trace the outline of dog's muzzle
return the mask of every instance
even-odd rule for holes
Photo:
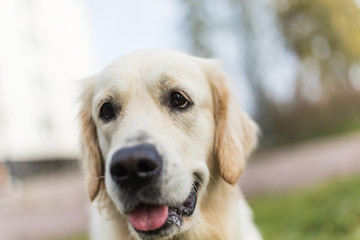
[[[121,149],[114,153],[110,165],[110,173],[113,180],[122,192],[127,196],[125,202],[129,202],[127,209],[126,214],[128,214],[130,225],[141,235],[158,235],[156,236],[166,235],[171,228],[178,228],[182,225],[183,217],[188,217],[192,215],[196,206],[198,185],[194,184],[192,188],[189,192],[188,198],[181,204],[177,206],[171,206],[162,201],[158,202],[156,199],[156,186],[159,180],[163,166],[163,159],[153,145],[147,144],[141,144],[135,146]]]

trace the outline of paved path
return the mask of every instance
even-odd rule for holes
[[[0,194],[0,240],[31,240],[54,239],[54,237],[65,238],[72,235],[85,232],[88,224],[88,211],[87,196],[84,190],[83,181],[81,176],[78,172],[45,177],[22,184],[18,182],[13,190],[3,188]]]
[[[16,184],[13,189],[0,184],[0,240],[31,240],[54,239],[61,237],[65,238],[74,234],[85,232],[87,228],[87,223],[89,218],[87,197],[81,174],[76,171],[70,173],[44,177],[27,182]],[[300,187],[305,187],[332,178],[351,174],[360,173],[360,134],[324,141],[315,141],[300,145],[259,154],[250,163],[240,181],[244,192],[248,196],[269,191],[279,191]]]
[[[337,178],[353,174],[360,173],[360,133],[354,135],[341,137],[324,141],[312,141],[299,145],[263,153],[256,156],[250,162],[240,181],[242,189],[246,195],[252,195],[260,193],[286,190],[310,186],[333,178]]]

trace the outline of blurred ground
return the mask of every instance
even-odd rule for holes
[[[51,239],[55,237],[67,237],[76,234],[85,232],[87,228],[88,214],[88,208],[87,197],[81,174],[77,170],[70,173],[65,173],[39,177],[26,182],[15,182],[13,187],[3,185],[0,189],[0,240],[32,240]]]
[[[360,172],[360,133],[331,139],[323,140],[311,141],[298,145],[262,153],[254,157],[241,178],[240,183],[245,194],[250,196],[258,193],[271,192],[309,186],[319,182]]]
[[[85,232],[87,228],[88,215],[88,206],[87,197],[81,174],[75,170],[69,173],[49,175],[45,177],[40,177],[24,182],[15,182],[12,187],[3,177],[0,182],[0,240],[34,240],[63,238]],[[329,140],[314,141],[299,145],[260,154],[253,159],[241,180],[242,188],[247,196],[252,196],[260,193],[281,191],[309,186],[334,178],[350,175],[360,171],[360,134]]]

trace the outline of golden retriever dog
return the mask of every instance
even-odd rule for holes
[[[92,208],[91,213],[90,233],[93,240],[156,240],[160,239],[195,240],[258,240],[262,239],[252,220],[252,214],[236,183],[244,168],[246,159],[257,143],[257,128],[254,122],[237,106],[235,97],[229,88],[226,75],[222,71],[217,61],[194,57],[179,52],[151,50],[135,52],[118,59],[102,72],[83,81],[82,103],[80,115],[82,129],[83,163]]]

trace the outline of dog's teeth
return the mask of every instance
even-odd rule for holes
[[[170,213],[168,217],[167,222],[171,224],[175,224],[178,227],[182,226],[181,225],[181,218],[178,214],[174,213]]]

